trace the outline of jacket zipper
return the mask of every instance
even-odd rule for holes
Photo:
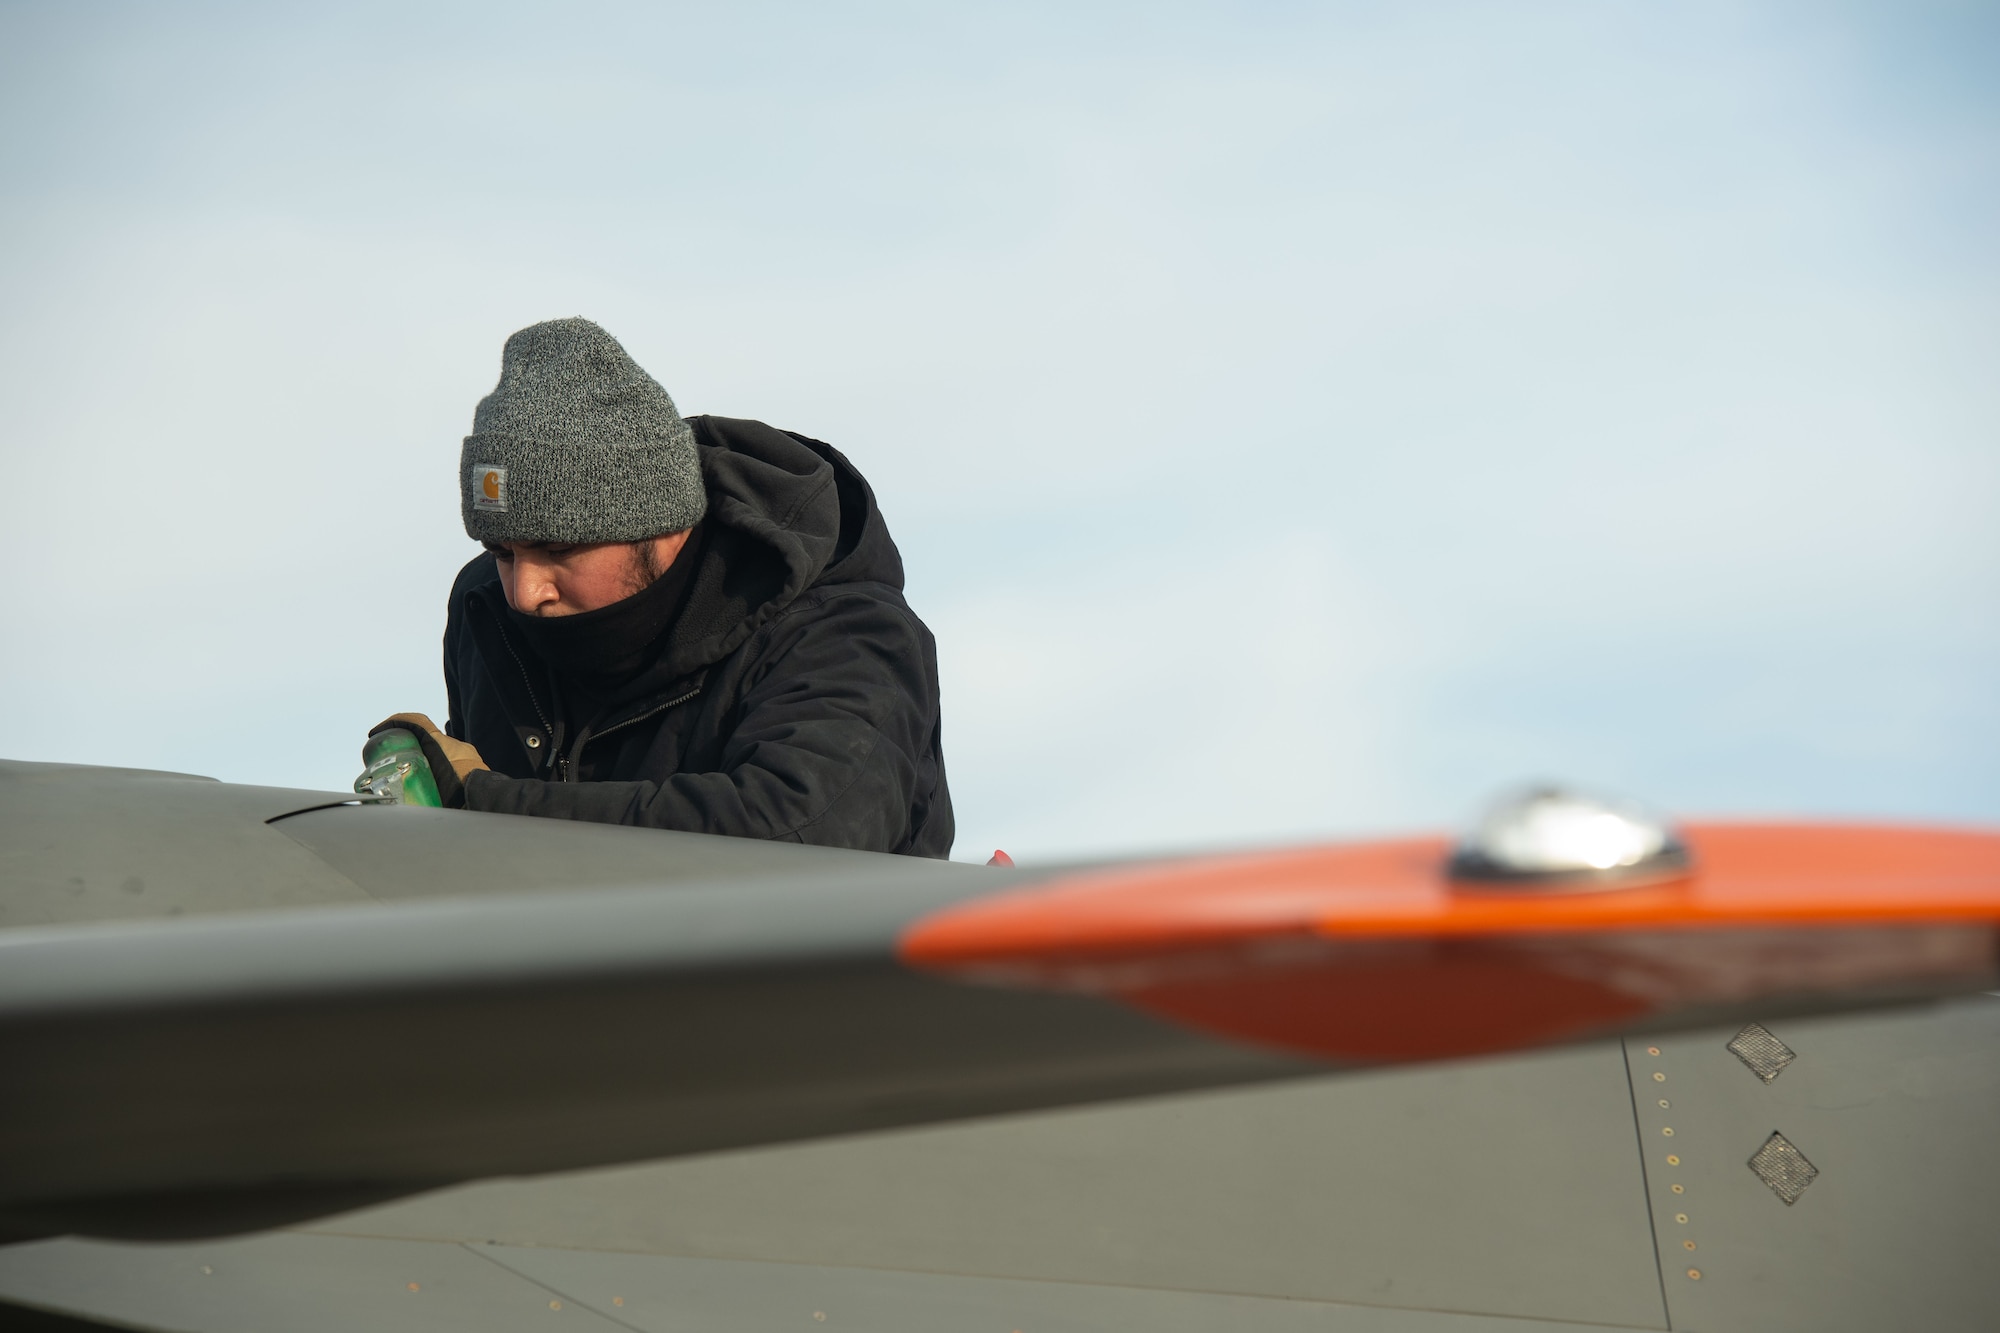
[[[570,754],[561,760],[559,770],[559,779],[566,782],[571,760],[580,761],[582,750],[589,742],[636,724],[697,697],[702,691],[702,686],[698,686],[684,694],[596,733],[591,733],[587,728],[579,734],[576,744],[571,749]]]
[[[553,756],[556,739],[555,730],[541,706],[530,676],[510,639],[503,630],[501,637],[520,674],[538,719],[541,723]],[[559,760],[557,777],[561,780],[561,764]]]

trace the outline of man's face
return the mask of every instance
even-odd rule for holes
[[[487,549],[494,555],[507,603],[516,611],[539,616],[560,616],[600,609],[643,590],[671,565],[689,535],[684,531],[635,542],[580,544],[528,543],[486,543]]]

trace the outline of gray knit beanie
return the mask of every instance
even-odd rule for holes
[[[472,434],[464,438],[460,470],[463,524],[473,540],[572,543],[634,541],[690,527],[704,516],[708,502],[692,433],[661,386],[634,362],[615,339],[590,320],[575,318],[542,322],[516,332],[505,343],[500,381],[476,408]]]

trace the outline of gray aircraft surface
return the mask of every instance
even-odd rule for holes
[[[133,770],[0,762],[0,1324],[55,1330],[980,1330],[1063,1333],[1102,1329],[1490,1333],[1591,1329],[1988,1329],[2000,1326],[2000,1002],[1995,1002],[2000,833],[1872,826],[1662,825],[1621,806],[1541,791],[1504,805],[1474,834],[1118,865],[1015,869],[408,806]]]

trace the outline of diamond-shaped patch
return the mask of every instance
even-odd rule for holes
[[[1774,1132],[1748,1161],[1748,1167],[1788,1206],[1793,1205],[1819,1174],[1818,1169],[1791,1143],[1780,1133]]]
[[[1767,1085],[1798,1057],[1796,1053],[1762,1025],[1753,1022],[1745,1026],[1728,1044],[1727,1048]]]

